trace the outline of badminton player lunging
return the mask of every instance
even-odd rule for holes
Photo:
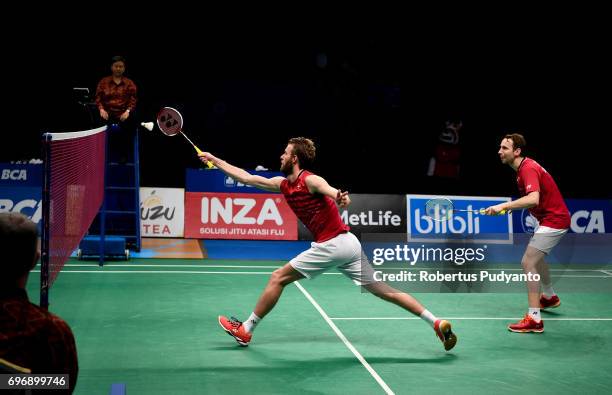
[[[502,139],[498,153],[503,164],[507,164],[517,172],[517,181],[519,192],[522,197],[516,200],[489,207],[484,212],[489,215],[497,215],[503,210],[514,210],[528,208],[531,214],[536,217],[539,223],[524,253],[521,264],[525,273],[539,274],[544,292],[540,293],[540,281],[527,281],[529,311],[519,323],[509,325],[508,329],[513,332],[543,332],[544,328],[539,309],[554,308],[560,306],[560,300],[552,288],[548,265],[543,258],[557,245],[570,226],[570,215],[562,196],[555,182],[549,173],[535,161],[524,156],[523,152],[526,142],[521,134],[508,134]]]
[[[315,239],[310,248],[300,254],[282,267],[273,272],[253,311],[246,321],[242,322],[232,317],[219,316],[219,323],[227,333],[234,337],[240,345],[247,346],[251,341],[253,332],[258,323],[272,310],[287,285],[304,278],[312,279],[327,270],[335,267],[357,284],[384,300],[391,302],[420,317],[431,325],[446,350],[452,349],[457,340],[448,321],[439,319],[426,309],[413,297],[374,279],[374,271],[363,253],[359,240],[349,231],[349,227],[342,222],[336,203],[342,207],[348,206],[351,202],[347,192],[333,188],[322,178],[306,170],[315,158],[315,147],[313,142],[305,137],[291,138],[281,157],[281,170],[286,177],[267,178],[250,174],[244,170],[231,165],[207,152],[198,155],[203,162],[210,161],[223,172],[237,181],[268,191],[281,192],[296,215],[312,233]]]

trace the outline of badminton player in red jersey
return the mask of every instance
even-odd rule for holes
[[[335,267],[345,275],[374,295],[395,304],[420,317],[431,325],[446,350],[453,349],[457,339],[448,321],[439,319],[426,309],[413,297],[397,290],[383,282],[374,280],[374,271],[362,250],[359,240],[349,231],[349,227],[342,222],[336,204],[343,208],[351,204],[348,192],[331,187],[324,179],[306,170],[315,158],[315,147],[313,142],[305,137],[291,138],[281,157],[281,170],[285,176],[269,178],[250,174],[206,152],[199,155],[203,162],[210,161],[223,172],[237,181],[269,191],[281,192],[296,215],[312,233],[315,239],[310,248],[300,254],[282,267],[273,272],[250,317],[244,323],[236,319],[219,316],[219,323],[227,333],[234,337],[240,345],[247,346],[251,340],[255,327],[273,308],[287,285],[304,278],[312,279],[325,271]]]
[[[498,153],[503,164],[507,164],[517,172],[517,181],[519,192],[522,197],[516,200],[492,206],[486,209],[486,214],[493,215],[499,214],[503,210],[512,210],[528,208],[530,212],[539,222],[522,258],[522,266],[525,273],[540,274],[540,281],[527,281],[529,310],[523,319],[517,323],[508,326],[509,330],[515,332],[543,332],[544,328],[539,309],[554,308],[560,306],[560,300],[552,288],[548,265],[543,258],[557,245],[570,226],[570,215],[562,196],[555,182],[549,173],[533,159],[525,157],[522,151],[526,144],[524,137],[520,133],[508,134],[502,139]],[[543,293],[539,291],[541,281]]]

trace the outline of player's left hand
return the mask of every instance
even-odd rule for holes
[[[501,204],[496,205],[492,206],[491,206],[485,209],[484,213],[487,215],[498,215],[504,210]]]
[[[129,117],[130,113],[130,112],[126,110],[120,117],[120,121],[124,121]]]
[[[348,191],[344,191],[338,190],[336,198],[336,203],[342,208],[347,207],[351,202],[350,198],[348,195]]]

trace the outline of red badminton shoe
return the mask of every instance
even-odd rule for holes
[[[452,331],[450,322],[443,320],[437,319],[434,324],[434,330],[436,334],[443,344],[446,351],[451,350],[455,345],[457,341],[457,337]]]
[[[245,330],[242,322],[233,317],[229,319],[224,316],[219,316],[218,321],[222,328],[231,336],[237,341],[239,345],[247,347],[250,341],[253,335]]]
[[[541,294],[540,299],[540,308],[543,309],[555,308],[561,305],[560,298],[556,295],[551,296],[550,298],[546,298],[545,294]]]
[[[511,324],[508,326],[508,330],[519,333],[542,333],[544,330],[543,320],[537,322],[527,313],[522,320],[515,324]]]

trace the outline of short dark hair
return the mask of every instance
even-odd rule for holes
[[[301,169],[306,169],[310,167],[314,161],[316,154],[316,148],[313,141],[307,138],[303,137],[297,137],[289,139],[288,144],[293,144],[293,152],[298,158]]]
[[[125,66],[126,62],[126,61],[124,57],[122,56],[116,55],[118,56],[113,56],[111,60],[111,65],[112,65],[117,62],[123,62]]]
[[[34,262],[38,249],[38,234],[36,224],[23,215],[18,213],[0,213],[0,253],[3,255],[0,259],[0,282],[10,282],[16,280],[23,275],[27,273],[33,268]]]
[[[527,144],[525,139],[523,135],[518,133],[505,134],[504,139],[508,139],[512,141],[513,143],[513,149],[515,150],[517,149],[521,149],[521,155],[525,152],[525,148]]]

